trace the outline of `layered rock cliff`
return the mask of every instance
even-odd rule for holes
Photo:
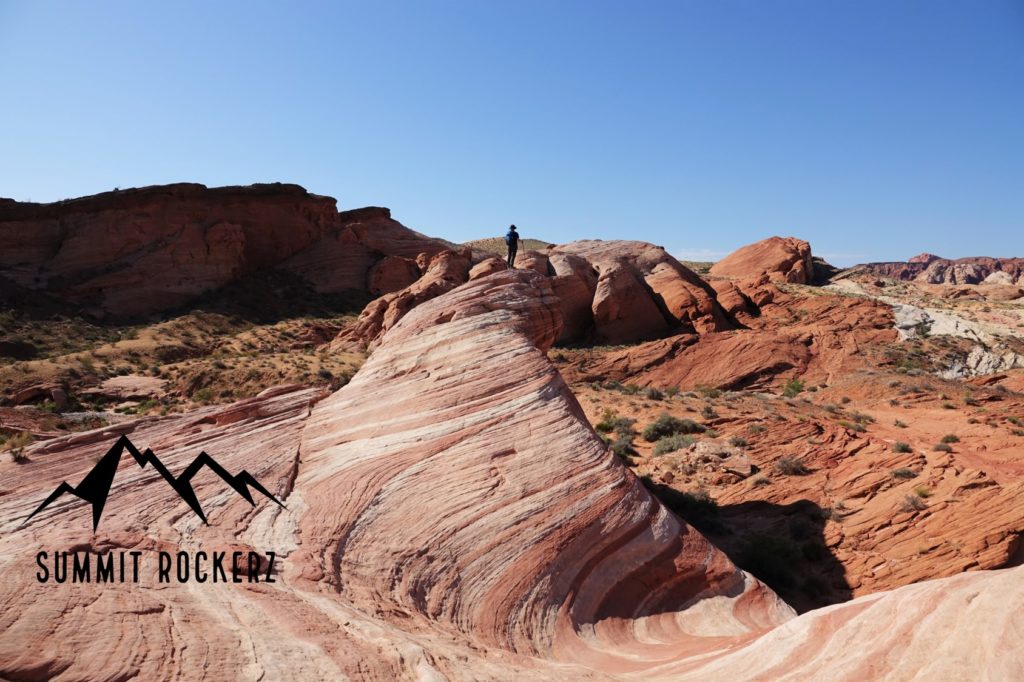
[[[137,316],[186,305],[202,293],[223,286],[260,269],[280,267],[303,276],[322,291],[354,290],[379,294],[404,287],[420,274],[412,262],[421,253],[434,254],[445,248],[442,243],[417,234],[391,219],[388,209],[370,208],[338,213],[334,199],[311,194],[299,186],[278,184],[212,188],[196,184],[177,184],[111,192],[47,204],[0,201],[0,239],[6,246],[0,254],[0,277],[28,292],[40,292],[98,315]],[[398,268],[395,259],[404,259]]]

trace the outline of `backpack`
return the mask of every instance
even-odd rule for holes
[[[511,246],[516,244],[518,237],[517,233],[510,230],[505,236],[505,241],[506,245]]]

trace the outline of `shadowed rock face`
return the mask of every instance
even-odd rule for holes
[[[0,677],[155,678],[201,674],[215,679],[440,679],[683,679],[732,678],[859,679],[927,670],[934,679],[956,678],[969,669],[1010,675],[1024,664],[1014,635],[1024,626],[1022,570],[970,574],[872,596],[798,618],[764,586],[735,567],[724,554],[662,507],[590,429],[578,403],[544,354],[561,332],[560,304],[549,279],[532,271],[496,272],[421,304],[391,326],[353,381],[329,397],[315,390],[280,389],[237,404],[127,423],[106,431],[77,434],[31,448],[29,464],[0,463],[0,570]],[[145,574],[138,585],[35,585],[35,550],[39,548],[250,549],[282,555],[277,583],[252,585],[157,585]],[[286,505],[249,505],[214,478],[194,482],[211,525],[202,525],[157,476],[122,460],[99,532],[90,536],[89,506],[66,497],[23,526],[22,521],[61,480],[77,481],[121,431],[155,451],[175,474],[203,449],[230,471],[247,470]]]
[[[48,204],[0,202],[0,241],[6,245],[0,256],[0,277],[29,290],[44,292],[66,302],[88,307],[93,313],[120,316],[142,315],[187,304],[205,291],[213,290],[261,268],[283,267],[303,276],[322,291],[354,290],[380,292],[405,286],[412,278],[408,264],[387,263],[369,273],[384,257],[414,258],[421,253],[438,253],[444,245],[411,231],[392,220],[387,209],[373,208],[338,213],[333,198],[310,194],[299,186],[282,184],[211,188],[196,184],[179,184],[118,191]]]

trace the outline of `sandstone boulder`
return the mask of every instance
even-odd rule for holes
[[[810,245],[805,241],[790,237],[773,237],[742,247],[711,267],[710,274],[720,276],[742,279],[750,279],[768,275],[771,279],[791,283],[808,283],[814,278],[814,269]]]

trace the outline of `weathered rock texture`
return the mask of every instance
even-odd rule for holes
[[[385,258],[415,259],[420,253],[437,254],[445,245],[407,229],[391,219],[387,209],[371,208],[338,213],[333,198],[310,194],[298,186],[281,184],[210,188],[195,184],[178,184],[111,192],[48,204],[0,201],[0,277],[28,290],[45,292],[60,300],[86,307],[97,313],[129,316],[150,313],[187,304],[201,294],[263,268],[283,267],[306,277],[321,291],[355,290],[382,293],[403,287],[419,274],[414,265],[399,265]]]
[[[558,341],[564,343],[585,342],[618,344],[682,333],[706,333],[737,328],[737,321],[718,304],[714,288],[659,247],[642,242],[587,240],[550,248],[545,251],[528,251],[518,254],[516,268],[532,270],[551,279],[564,321]],[[412,307],[443,293],[452,287],[431,286],[423,280],[436,280],[437,272],[428,274],[393,297],[375,301],[368,305],[355,329],[344,332],[340,341],[347,345],[370,347],[386,327],[378,321],[386,318],[395,322]],[[506,269],[504,262],[491,256],[470,268],[471,254],[463,253],[463,260],[446,268],[444,279],[451,283],[478,279]],[[457,271],[455,265],[461,265],[466,272]]]
[[[177,473],[202,449],[234,473],[246,469],[285,502],[285,508],[261,501],[253,508],[214,477],[194,479],[211,524],[204,527],[162,480],[123,457],[99,531],[91,535],[88,506],[69,496],[26,524],[23,520],[62,479],[75,484],[115,437],[114,428],[52,440],[29,450],[29,464],[0,463],[4,489],[0,505],[0,676],[7,678],[103,679],[185,677],[220,679],[487,679],[730,678],[855,679],[927,671],[932,679],[955,679],[967,672],[1010,676],[1024,664],[1015,636],[1024,626],[1022,571],[967,575],[880,595],[796,619],[777,597],[660,505],[590,429],[579,405],[543,353],[560,334],[560,304],[548,279],[532,271],[498,273],[470,282],[415,308],[389,329],[352,383],[324,400],[320,391],[283,388],[234,405],[124,423],[115,430],[152,449]],[[282,562],[276,584],[158,585],[145,569],[139,585],[36,585],[36,550],[138,548],[153,562],[152,550],[224,548],[279,552]]]
[[[815,275],[810,245],[805,241],[791,237],[772,237],[740,248],[712,266],[710,270],[711,275],[743,279],[751,279],[767,275],[773,280],[802,284],[811,281]]]

